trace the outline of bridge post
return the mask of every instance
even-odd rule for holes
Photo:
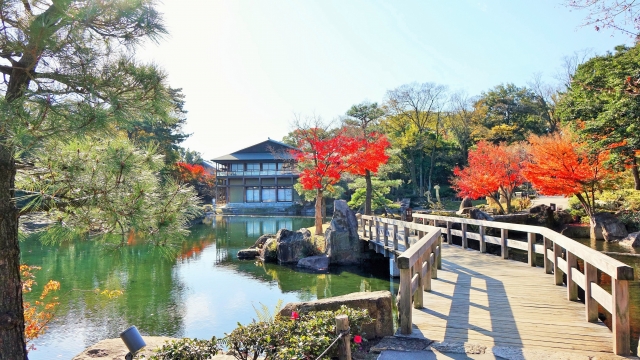
[[[389,258],[389,268],[390,276],[394,278],[396,278],[400,277],[400,270],[398,267],[397,259],[397,255],[396,254],[392,254]]]
[[[549,258],[548,253],[549,249],[552,249],[553,245],[552,241],[546,237],[543,237],[544,247],[544,265],[545,273],[550,275],[553,271],[553,263]]]
[[[447,242],[448,244],[452,244],[451,235],[451,225],[452,227],[451,221],[446,221],[446,228]]]
[[[509,251],[507,246],[508,230],[506,229],[501,229],[501,254],[503,259],[508,259],[508,255]]]
[[[440,236],[437,242],[436,253],[436,261],[437,265],[436,267],[437,269],[441,269],[442,267],[442,236]],[[436,273],[436,279],[437,277],[437,271]]]
[[[423,278],[423,286],[422,290],[425,291],[430,292],[431,290],[431,281],[434,269],[433,268],[433,263],[431,260],[432,255],[431,250],[430,248],[423,256],[424,261],[423,264],[426,263],[426,269],[425,274]]]
[[[398,226],[397,224],[393,224],[393,249],[397,251],[398,249]],[[397,268],[397,265],[396,266]]]
[[[410,248],[409,234],[410,230],[408,227],[404,227],[404,239],[405,251]]]
[[[400,268],[400,286],[399,290],[400,298],[398,302],[398,308],[400,320],[400,330],[402,335],[409,335],[412,331],[412,309],[411,302],[412,298],[411,289],[411,268]]]
[[[463,249],[467,249],[468,245],[467,240],[467,225],[466,223],[462,223],[461,225],[462,237],[461,244]]]
[[[388,234],[388,225],[385,221],[385,223],[383,223],[383,230],[384,246],[387,247],[388,247],[389,243]]]
[[[630,334],[629,311],[629,302],[628,281],[626,280],[612,279],[612,293],[614,314],[612,314],[612,332],[614,333],[613,344],[613,349],[615,354],[625,356],[630,354]]]
[[[578,267],[578,263],[577,262],[577,258],[574,254],[569,251],[566,251],[566,255],[567,271],[566,275],[567,281],[567,296],[568,300],[573,301],[578,300],[578,287],[577,283],[573,280],[573,269]]]
[[[380,222],[377,220],[374,221],[374,226],[376,231],[375,240],[377,243],[381,243],[380,240],[380,230],[379,228]]]
[[[367,222],[368,226],[368,236],[369,240],[374,240],[373,234],[372,231],[372,223],[373,223],[371,219],[370,218]]]
[[[424,280],[427,277],[423,277],[423,257],[420,257],[416,262],[413,267],[413,271],[412,280],[415,275],[417,275],[417,282],[415,291],[413,294],[413,304],[414,308],[418,309],[423,308],[423,302]],[[410,294],[414,290],[412,286],[410,288]]]
[[[536,267],[536,258],[535,245],[536,241],[535,240],[536,234],[534,233],[528,233],[528,262],[531,267]]]
[[[485,232],[485,227],[482,225],[479,226],[480,245],[480,252],[482,253],[486,253],[486,249]]]
[[[559,286],[563,285],[563,278],[561,268],[560,270],[558,259],[562,257],[562,247],[554,242],[553,248],[554,266],[554,279],[555,285]]]
[[[597,268],[593,265],[585,261],[584,263],[585,285],[584,283],[585,297],[585,308],[586,320],[589,322],[598,322],[598,304],[596,300],[591,296],[591,283],[597,284]]]

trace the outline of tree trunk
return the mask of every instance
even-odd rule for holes
[[[24,337],[24,318],[22,296],[22,288],[19,269],[20,263],[20,252],[18,238],[18,211],[15,205],[14,196],[14,185],[16,170],[13,152],[6,144],[6,139],[0,139],[0,285],[0,359],[28,359]]]
[[[372,213],[372,189],[371,172],[367,169],[365,173],[366,187],[366,194],[364,210],[364,214],[367,215],[371,215]]]
[[[632,170],[633,176],[634,178],[635,190],[640,190],[640,175],[638,167],[637,158],[635,157],[633,157]]]
[[[321,235],[322,233],[322,227],[323,223],[322,212],[323,196],[323,192],[321,189],[317,189],[316,195],[315,212],[315,235]]]

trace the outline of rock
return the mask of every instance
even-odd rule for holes
[[[123,359],[128,352],[128,350],[123,341],[119,338],[103,340],[87,348],[81,353],[75,356],[72,360],[92,360],[101,359],[106,360],[119,359]],[[166,337],[142,336],[147,345],[139,354],[144,354],[147,358],[153,355],[153,351],[163,346],[168,341],[179,339]]]
[[[336,200],[334,203],[334,211],[330,226],[325,233],[325,253],[329,258],[331,264],[348,265],[359,264],[363,251],[361,242],[357,233],[358,223],[354,212],[349,209],[345,200]]]
[[[305,302],[289,303],[278,313],[288,319],[291,315],[291,311],[295,311],[305,313],[312,311],[331,310],[336,310],[345,305],[350,308],[361,309],[367,309],[369,314],[375,321],[370,324],[366,324],[362,326],[362,330],[366,339],[380,338],[393,335],[392,297],[390,291],[376,291],[374,292],[358,292],[342,296],[327,298],[320,300]]]
[[[597,240],[616,241],[625,238],[628,234],[625,225],[616,217],[610,213],[598,213],[592,218],[591,234],[591,238]]]
[[[619,243],[620,245],[632,248],[639,248],[640,246],[640,232],[636,232],[632,233],[629,233],[627,237],[623,238]]]
[[[464,197],[460,205],[459,209],[457,213],[460,214],[462,214],[463,209],[468,208],[472,208],[473,206],[473,204],[471,198],[467,197]]]
[[[388,336],[383,338],[380,342],[370,348],[370,351],[374,353],[379,353],[383,351],[389,351],[391,350],[407,352],[410,351],[417,351],[426,350],[434,341],[427,339],[416,338],[400,337],[392,336]]]
[[[487,213],[479,209],[475,208],[471,208],[470,210],[469,208],[469,218],[472,219],[491,221],[495,219]]]
[[[257,239],[254,245],[249,248],[253,249],[255,248],[259,249],[263,249],[262,248],[268,239],[274,238],[277,236],[273,234],[263,234]]]
[[[575,224],[577,225],[567,225],[561,230],[561,234],[570,238],[589,238],[590,234],[590,227],[587,225]]]
[[[237,254],[238,259],[254,259],[260,255],[260,253],[259,249],[256,249],[251,248],[247,249],[239,250]]]
[[[526,224],[529,218],[529,214],[508,214],[504,215],[496,215],[494,216],[494,220],[498,222],[503,222],[519,224]]]
[[[537,204],[539,205],[532,206],[532,207],[528,209],[528,212],[532,214],[543,213],[547,211],[547,209],[550,209],[550,207],[545,204]]]
[[[259,255],[263,262],[269,263],[273,263],[277,262],[277,241],[275,237],[267,240],[264,244],[260,250],[260,255]]]
[[[307,228],[301,229],[295,232],[287,229],[281,229],[276,233],[277,249],[277,259],[279,264],[296,263],[302,258],[303,258],[314,253],[315,249],[311,241],[311,233]]]
[[[300,259],[297,264],[297,267],[305,268],[310,269],[317,271],[324,271],[328,270],[329,266],[329,257],[323,254],[323,255],[312,256]]]

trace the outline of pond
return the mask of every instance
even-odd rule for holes
[[[89,241],[68,243],[57,246],[44,246],[37,241],[27,240],[21,243],[22,263],[43,267],[36,275],[39,286],[25,297],[34,302],[41,288],[50,278],[61,282],[60,305],[46,333],[34,341],[36,349],[29,353],[30,360],[69,359],[99,340],[118,337],[120,332],[131,325],[136,325],[143,335],[204,338],[221,337],[235,328],[238,322],[247,323],[257,317],[254,307],[260,309],[262,303],[272,310],[281,298],[284,302],[303,301],[342,295],[353,292],[387,290],[397,293],[397,283],[389,279],[387,266],[342,267],[325,274],[302,272],[291,267],[237,260],[237,250],[250,247],[262,233],[275,233],[279,228],[297,229],[311,226],[314,219],[298,217],[273,217],[217,216],[211,225],[194,226],[177,259],[168,258],[160,249],[145,245],[132,244],[119,250],[108,249]],[[96,295],[92,289],[125,290],[123,295],[114,299]]]

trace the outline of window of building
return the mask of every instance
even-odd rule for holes
[[[258,202],[260,201],[259,194],[260,196],[259,188],[260,187],[247,187],[246,190],[246,202]]]
[[[291,202],[292,200],[292,187],[278,187],[278,201],[285,202]]]
[[[244,171],[244,164],[240,163],[234,163],[236,164],[231,164],[231,171]]]
[[[275,202],[276,200],[276,189],[273,187],[265,187],[263,188],[262,189],[262,202]]]
[[[260,169],[260,163],[246,163],[247,167],[246,170],[249,171],[259,171]]]
[[[263,163],[262,166],[262,170],[276,170],[276,163]]]

